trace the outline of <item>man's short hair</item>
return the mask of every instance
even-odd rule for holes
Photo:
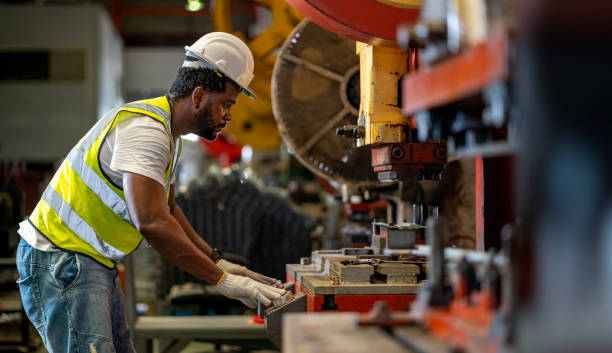
[[[171,97],[176,99],[185,97],[190,95],[196,87],[200,86],[204,89],[211,92],[225,92],[225,83],[230,82],[235,88],[240,89],[239,86],[229,79],[223,76],[222,77],[213,70],[206,68],[199,68],[181,67],[178,72],[176,79],[172,84],[168,92]]]

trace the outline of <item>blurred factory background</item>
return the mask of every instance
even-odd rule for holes
[[[254,101],[239,98],[227,129],[212,143],[191,135],[184,136],[175,197],[196,231],[233,261],[288,283],[295,295],[294,300],[258,313],[220,295],[216,289],[161,258],[151,247],[142,247],[119,267],[137,352],[245,352],[250,351],[329,352],[612,352],[612,261],[612,149],[607,145],[612,119],[612,9],[609,1],[588,0],[575,4],[545,0],[98,0],[0,0],[0,277],[0,351],[46,352],[21,306],[15,263],[18,224],[32,212],[49,180],[70,149],[103,114],[119,104],[166,94],[185,56],[185,47],[212,30],[234,33],[246,41],[255,57]]]

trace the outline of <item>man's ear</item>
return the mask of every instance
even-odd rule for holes
[[[202,105],[206,102],[208,94],[209,93],[200,86],[198,86],[193,90],[192,95],[192,103],[196,109],[199,109],[200,105]]]

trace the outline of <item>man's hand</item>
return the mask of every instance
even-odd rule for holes
[[[252,279],[258,282],[271,286],[278,287],[282,287],[282,281],[269,277],[263,275],[253,271],[249,270],[247,267],[234,264],[224,259],[222,259],[216,263],[218,267],[222,270],[232,274],[247,277]]]
[[[285,290],[272,287],[243,276],[235,275],[225,272],[217,287],[221,293],[228,298],[237,299],[250,308],[255,308],[258,300],[259,301],[266,306],[271,305],[273,300],[285,294]]]

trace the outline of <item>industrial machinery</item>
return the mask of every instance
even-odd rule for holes
[[[270,97],[270,77],[276,58],[275,51],[284,41],[303,16],[289,6],[282,0],[260,1],[252,1],[256,5],[267,10],[271,15],[271,22],[262,32],[251,38],[247,38],[246,33],[236,32],[232,26],[231,19],[231,0],[219,0],[214,2],[213,13],[213,24],[216,30],[235,34],[247,43],[253,54],[255,62],[254,79],[250,86],[257,96],[257,100],[243,99],[239,100],[233,110],[232,124],[227,125],[225,133],[233,137],[243,144],[249,145],[256,150],[274,149],[280,147],[280,137],[273,118]]]
[[[379,326],[387,329],[420,327],[425,329],[428,342],[464,351],[498,351],[508,337],[506,316],[501,303],[510,300],[508,294],[502,299],[502,281],[510,279],[507,254],[484,253],[485,247],[501,246],[501,223],[514,221],[512,187],[493,178],[489,167],[497,165],[499,174],[511,175],[512,159],[485,163],[481,155],[498,156],[514,151],[513,122],[510,117],[508,36],[499,6],[481,1],[425,1],[420,4],[408,1],[366,1],[357,8],[341,1],[289,0],[290,4],[323,28],[357,41],[352,59],[359,62],[360,99],[358,112],[347,119],[347,91],[337,87],[350,80],[348,64],[338,71],[332,69],[337,62],[349,60],[335,52],[326,38],[334,38],[334,44],[343,41],[308,22],[302,22],[283,47],[273,77],[273,102],[281,133],[298,158],[316,173],[341,183],[371,182],[367,190],[376,190],[376,182],[395,181],[396,188],[377,193],[390,204],[387,219],[372,222],[371,242],[367,248],[318,251],[298,265],[287,265],[287,280],[295,283],[296,293],[302,293],[299,306],[308,312],[350,311],[370,315],[351,319],[355,339],[365,331],[354,327]],[[454,235],[449,225],[455,221],[452,212],[439,209],[441,199],[448,149],[454,158],[468,156],[475,161],[472,183],[475,193],[471,217],[476,224],[467,234],[478,251],[458,251],[444,247]],[[368,152],[368,157],[350,165],[333,153],[338,136],[348,137],[346,147],[359,153]],[[300,333],[308,324],[291,326],[292,314],[285,317],[285,351],[292,351],[298,344]],[[508,207],[484,206],[486,174],[488,190],[500,190],[499,196]],[[381,341],[366,343],[359,352],[380,348]],[[496,214],[495,226],[486,222],[485,214]],[[331,322],[321,328],[321,337],[336,325]],[[415,336],[410,334],[398,340],[415,343]],[[362,171],[368,166],[368,180],[354,171]],[[496,242],[485,241],[485,223],[487,231]],[[423,242],[426,233],[428,245],[418,245],[418,238]],[[315,351],[322,349],[315,341],[311,347]],[[337,137],[329,133],[335,126]],[[346,324],[347,316],[337,317]],[[490,335],[493,326],[501,328]],[[353,178],[343,177],[343,170]],[[335,86],[327,90],[335,78]],[[431,351],[429,346],[420,351]],[[379,300],[387,304],[375,304]]]
[[[360,99],[359,116],[357,123],[341,126],[336,129],[337,134],[355,139],[358,147],[366,146],[370,148],[370,162],[377,179],[382,181],[397,180],[439,179],[447,158],[446,144],[440,138],[427,140],[417,141],[415,127],[411,117],[402,115],[397,87],[401,76],[416,70],[418,63],[416,52],[412,50],[403,50],[395,45],[395,28],[403,21],[414,20],[418,14],[419,1],[394,1],[389,3],[373,1],[367,1],[357,8],[344,1],[333,2],[325,1],[289,1],[290,4],[321,26],[333,32],[358,41],[355,50],[359,56],[360,68]],[[366,16],[372,16],[379,21],[362,21]]]
[[[361,58],[361,99],[358,123],[338,129],[341,134],[357,138],[359,146],[372,148],[388,147],[385,161],[393,161],[392,146],[408,143],[447,143],[449,158],[442,174],[448,178],[449,166],[459,159],[473,159],[475,202],[472,216],[476,224],[471,234],[475,250],[445,248],[453,219],[441,207],[438,218],[430,216],[424,227],[428,244],[410,249],[382,248],[382,234],[409,229],[401,222],[403,204],[412,198],[395,195],[387,198],[397,204],[396,221],[374,221],[371,254],[351,254],[336,251],[313,253],[312,264],[288,265],[288,276],[295,281],[296,290],[305,292],[305,314],[285,314],[283,324],[283,351],[380,352],[602,352],[611,350],[612,341],[607,331],[611,324],[609,248],[612,192],[609,161],[612,150],[605,147],[610,123],[610,52],[609,15],[609,4],[586,2],[572,5],[549,1],[519,1],[514,8],[509,1],[448,0],[423,0],[418,11],[407,1],[364,1],[354,7],[349,1],[293,0],[287,1],[316,24],[342,36],[365,43],[357,45]],[[387,297],[366,313],[330,313],[319,315],[313,311],[358,310],[355,297],[343,302],[340,294],[322,291],[326,287],[351,288],[350,280],[369,274],[369,287],[375,286],[376,272],[363,265],[407,260],[399,256],[417,256],[410,259],[428,273],[408,311],[393,311],[397,304]],[[401,169],[398,163],[377,163],[375,154],[369,164],[378,180],[396,179],[408,191],[415,173],[420,178],[439,178],[421,166],[435,166],[432,159],[411,160]],[[391,104],[388,100],[395,92],[404,120],[373,103]],[[343,266],[355,266],[354,273],[342,279]],[[416,206],[413,219],[426,208]],[[398,71],[383,71],[377,69],[394,66]],[[384,49],[395,43],[402,49]]]
[[[298,160],[316,174],[341,184],[369,183],[376,180],[376,175],[363,165],[369,163],[370,153],[368,149],[357,149],[353,141],[348,140],[335,134],[336,128],[346,125],[357,125],[359,101],[359,58],[354,54],[355,42],[341,37],[326,30],[308,20],[304,20],[294,30],[281,48],[272,76],[272,100],[275,118],[283,139]]]

